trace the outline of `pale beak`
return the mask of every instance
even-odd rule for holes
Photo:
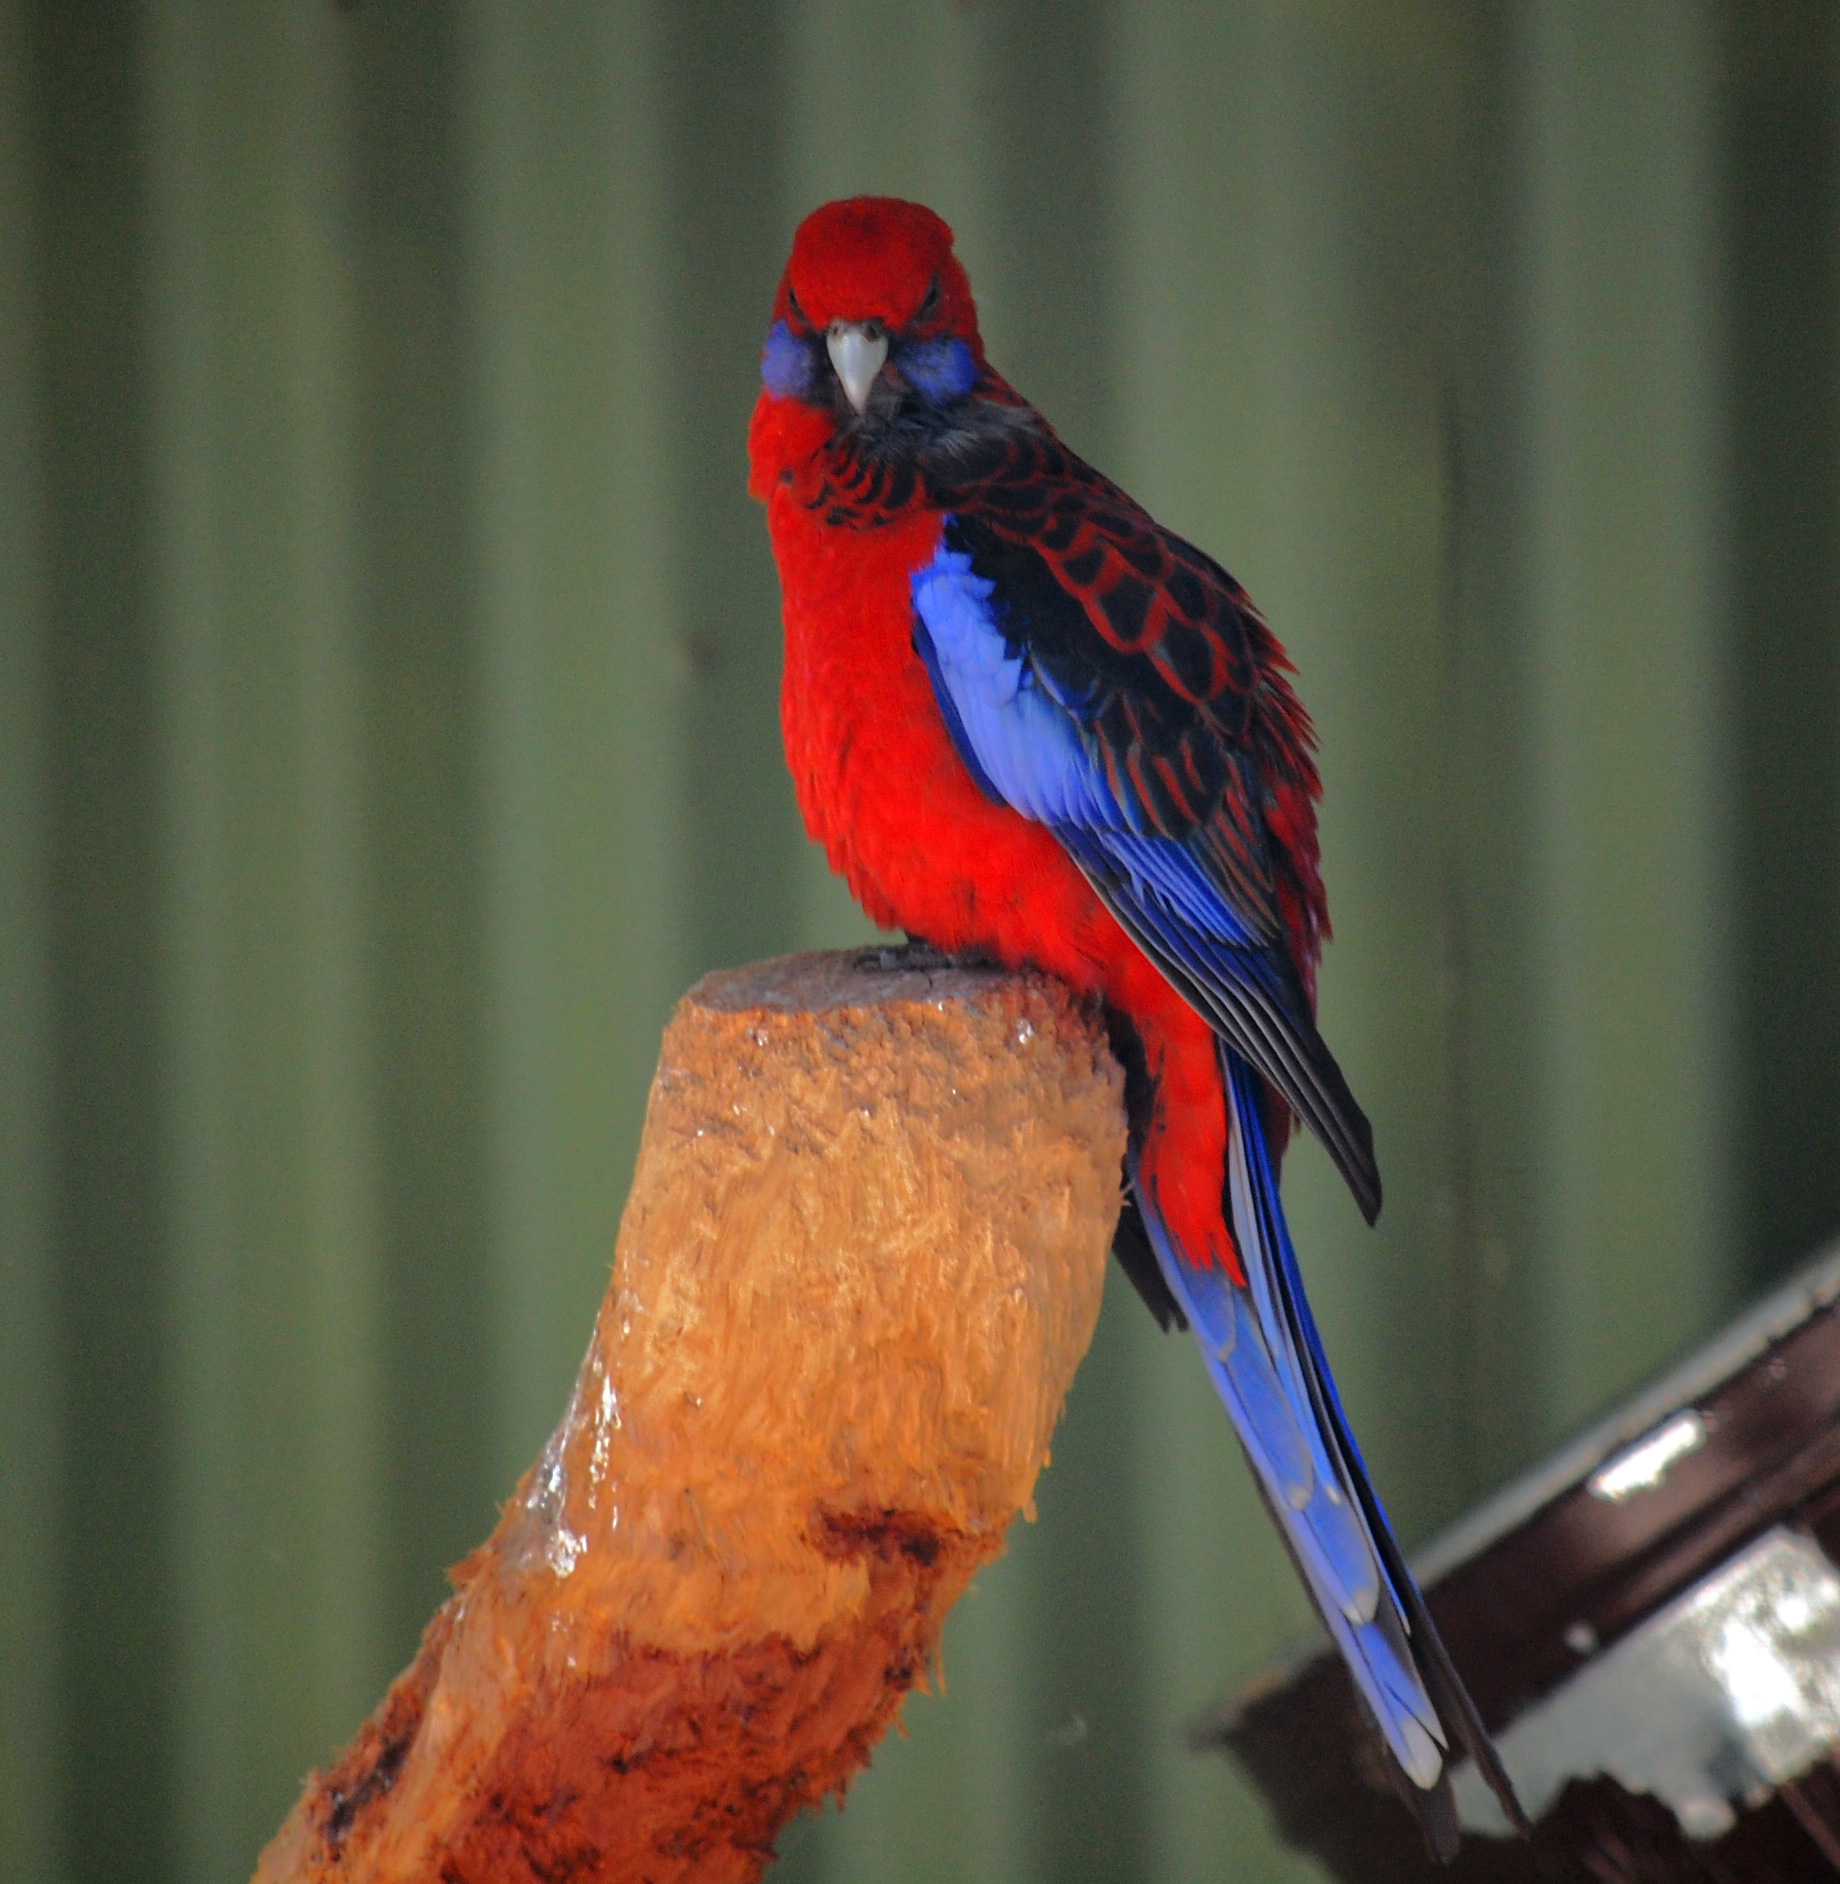
[[[865,325],[838,320],[831,323],[827,335],[827,348],[832,365],[853,409],[860,415],[865,411],[875,381],[888,357],[888,341],[884,335],[870,333]]]

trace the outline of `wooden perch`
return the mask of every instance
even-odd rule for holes
[[[666,1033],[612,1279],[566,1415],[486,1544],[463,1563],[412,1664],[341,1759],[316,1776],[259,1863],[260,1884],[294,1880],[743,1880],[757,1878],[786,1819],[847,1785],[935,1655],[945,1614],[1024,1509],[1098,1313],[1124,1146],[1122,1082],[1097,1021],[1052,982],[990,970],[865,971],[837,955],[797,957],[706,978],[683,1000]]]

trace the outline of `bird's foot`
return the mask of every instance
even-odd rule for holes
[[[859,952],[855,960],[856,970],[863,972],[934,971],[995,967],[1001,965],[991,955],[976,949],[954,952],[941,949],[921,938],[911,937],[904,943],[871,948]]]

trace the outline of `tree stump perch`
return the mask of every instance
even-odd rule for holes
[[[258,1884],[295,1880],[746,1880],[758,1877],[787,1818],[845,1787],[934,1659],[946,1613],[1030,1502],[1054,1426],[1098,1315],[1125,1140],[1122,1082],[1098,1019],[1050,980],[992,970],[867,970],[838,955],[796,957],[704,978],[668,1026],[611,1281],[566,1415],[486,1544],[461,1565],[417,1657],[340,1760],[316,1775],[257,1867]]]

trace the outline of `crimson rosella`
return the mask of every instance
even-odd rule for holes
[[[1382,1201],[1369,1126],[1314,1023],[1314,970],[1329,927],[1319,867],[1313,734],[1279,643],[1233,578],[1074,454],[986,360],[969,285],[946,224],[923,206],[860,197],[819,208],[798,229],[766,339],[750,437],[751,491],[766,504],[785,608],[782,731],[804,821],[871,918],[940,950],[1033,965],[1102,1000],[1126,1068],[1130,1129],[1118,1254],[1160,1321],[1190,1326],[1295,1561],[1374,1718],[1435,1849],[1448,1856],[1457,1837],[1447,1771],[1454,1746],[1468,1752],[1517,1820],[1512,1791],[1399,1550],[1346,1422],[1306,1299],[1279,1198],[1277,1167],[1294,1116],[1319,1136],[1370,1222]]]

